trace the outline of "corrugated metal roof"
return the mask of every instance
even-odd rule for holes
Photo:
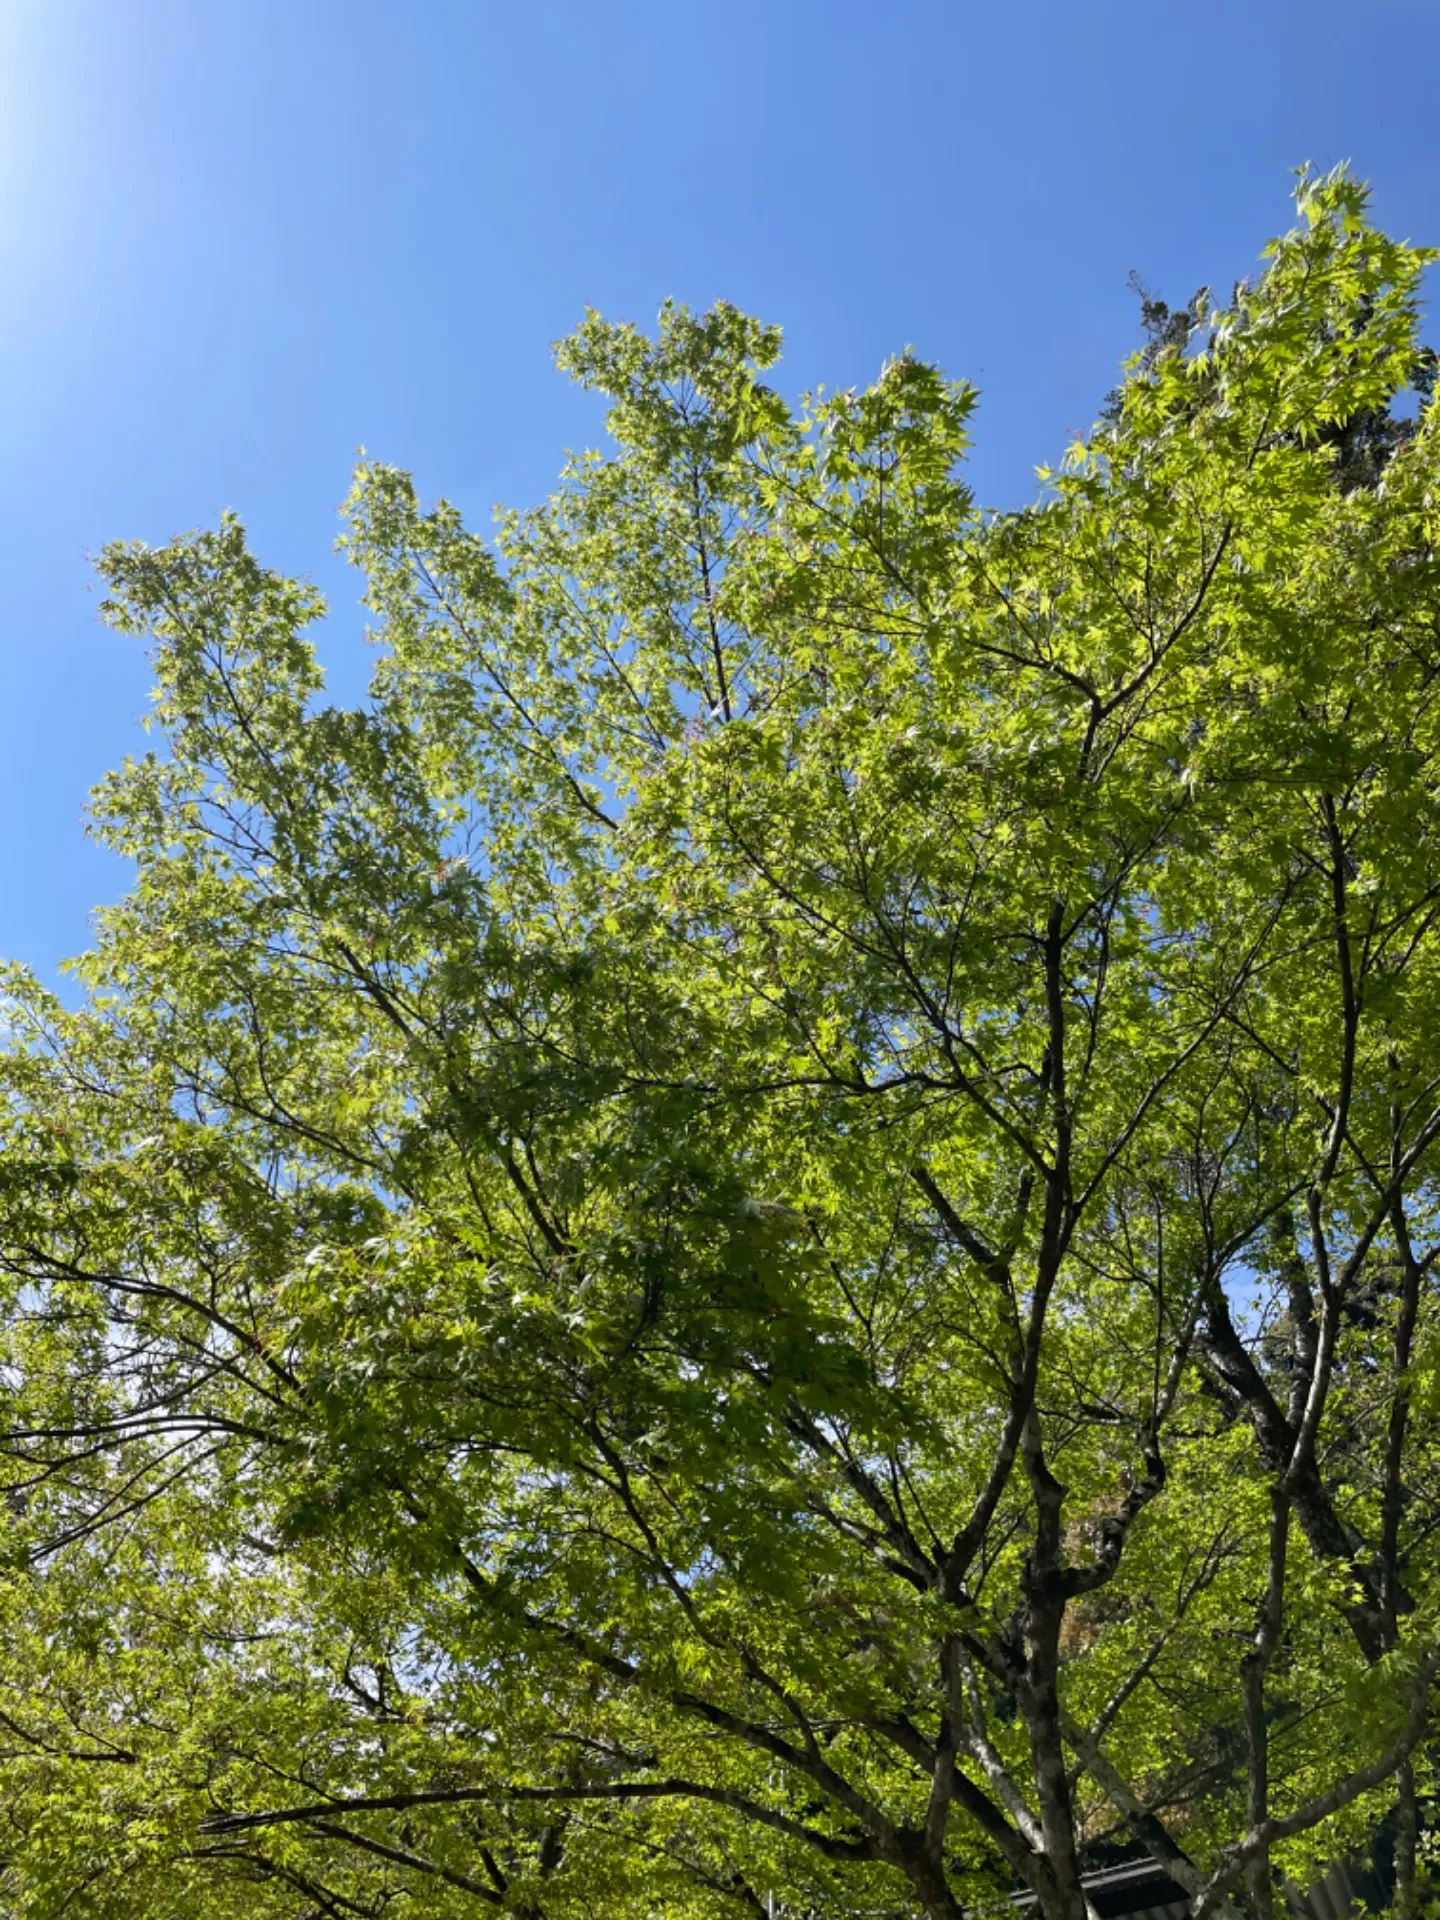
[[[1088,1898],[1101,1920],[1185,1920],[1190,1899],[1155,1859],[1145,1858],[1084,1875],[1082,1883]],[[1366,1869],[1338,1862],[1303,1892],[1290,1887],[1286,1892],[1286,1904],[1295,1920],[1347,1920],[1368,1902],[1384,1905],[1384,1893]],[[1014,1896],[1014,1905],[1023,1911],[1035,1908],[1035,1896],[1028,1892]]]

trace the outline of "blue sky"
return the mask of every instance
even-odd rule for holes
[[[906,343],[983,388],[972,477],[987,502],[1014,502],[1094,411],[1138,332],[1130,269],[1172,300],[1249,271],[1265,238],[1286,224],[1290,167],[1349,158],[1374,184],[1379,218],[1399,235],[1440,240],[1440,5],[1433,1],[1155,0],[731,1],[723,6],[632,0],[3,0],[0,30],[0,952],[46,974],[86,942],[89,910],[124,887],[124,869],[83,839],[85,789],[136,742],[147,689],[142,655],[97,624],[86,556],[113,535],[158,540],[233,506],[268,563],[311,574],[333,597],[324,653],[337,693],[354,698],[366,668],[355,582],[329,552],[355,446],[413,468],[425,494],[446,493],[482,523],[496,500],[524,505],[549,489],[565,448],[595,441],[596,410],[551,369],[547,345],[590,305],[645,321],[667,294],[700,305],[724,296],[787,328],[786,386],[862,381]]]

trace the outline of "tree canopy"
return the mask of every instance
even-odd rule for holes
[[[103,555],[110,621],[153,642],[157,745],[95,790],[92,830],[135,865],[64,1000],[17,970],[8,976],[0,1152],[4,1557],[0,1591],[0,1906],[17,1919],[528,1915],[533,1920],[1002,1914],[1027,1891],[1046,1920],[1086,1920],[1082,1871],[1130,1851],[1155,1855],[1204,1915],[1274,1912],[1282,1882],[1385,1835],[1403,1909],[1420,1901],[1440,1620],[1440,563],[1440,415],[1398,403],[1427,373],[1416,314],[1427,253],[1377,232],[1353,177],[1303,177],[1299,221],[1227,304],[1165,317],[1103,417],[1019,512],[982,512],[961,477],[976,394],[905,353],[870,386],[787,402],[767,383],[780,335],[730,307],[663,310],[654,336],[592,315],[557,351],[562,368],[609,399],[610,448],[571,461],[553,497],[482,538],[386,464],[359,466],[341,544],[363,574],[378,656],[363,707],[328,706],[310,639],[321,598],[252,558],[240,523]]]

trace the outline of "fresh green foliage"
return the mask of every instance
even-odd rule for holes
[[[610,399],[611,452],[573,461],[552,499],[483,540],[379,463],[358,470],[343,545],[365,577],[379,655],[364,710],[327,708],[309,639],[320,599],[251,558],[240,525],[104,555],[112,623],[153,640],[159,749],[100,786],[93,829],[136,864],[132,893],[101,917],[79,1011],[10,978],[0,1179],[6,1516],[0,1645],[0,1903],[15,1920],[517,1914],[546,1920],[959,1915],[1032,1891],[1046,1920],[1084,1920],[1081,1870],[1126,1845],[1163,1857],[1200,1916],[1239,1903],[1266,1920],[1279,1887],[1386,1827],[1412,1909],[1440,1619],[1440,1297],[1440,417],[1391,404],[1426,369],[1415,326],[1424,253],[1378,234],[1345,174],[1301,180],[1301,223],[1224,309],[1200,304],[1132,364],[1107,416],[1022,513],[981,514],[958,476],[976,396],[907,354],[864,392],[819,393],[796,414],[764,382],[780,339],[732,309],[662,311],[657,337],[592,316],[558,351],[563,368]]]

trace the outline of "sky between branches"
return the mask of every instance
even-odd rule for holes
[[[124,869],[84,841],[79,817],[87,785],[140,740],[145,664],[95,621],[87,555],[116,535],[160,540],[233,506],[269,564],[314,575],[336,606],[324,651],[338,695],[355,698],[366,670],[355,581],[329,552],[356,444],[413,468],[424,494],[446,493],[480,526],[493,500],[525,505],[549,490],[565,448],[596,439],[598,412],[550,366],[548,346],[589,304],[645,323],[666,294],[703,306],[721,296],[786,327],[785,388],[864,381],[905,343],[983,388],[972,474],[982,499],[1011,505],[1095,412],[1139,326],[1129,271],[1175,301],[1206,279],[1224,289],[1290,221],[1288,168],[1349,158],[1374,182],[1376,219],[1397,236],[1440,238],[1440,151],[1426,89],[1440,61],[1440,12],[1431,4],[1208,0],[1203,9],[1121,0],[868,5],[859,0],[738,0],[731,6],[384,0],[8,0],[0,29],[0,950],[49,976],[86,941],[89,909],[124,888]]]

